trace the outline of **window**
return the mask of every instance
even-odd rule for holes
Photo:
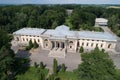
[[[103,44],[101,44],[101,47],[103,47]]]
[[[26,41],[28,41],[28,38],[26,38]]]
[[[19,39],[20,38],[16,37],[17,41],[19,41]]]
[[[98,44],[96,44],[96,47],[98,47]]]
[[[85,45],[88,46],[88,43]]]
[[[45,45],[48,46],[48,44]]]
[[[82,46],[84,46],[84,42],[83,41]]]
[[[98,39],[97,42],[99,41]]]
[[[38,41],[39,42],[40,42],[39,38]]]
[[[111,48],[111,44],[110,45],[109,43],[108,48]]]
[[[93,43],[91,43],[91,48],[93,45]]]
[[[72,41],[68,42],[71,44],[74,42]]]
[[[23,40],[24,41],[25,41],[24,37]]]

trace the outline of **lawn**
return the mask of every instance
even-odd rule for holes
[[[24,74],[20,74],[16,76],[16,80],[39,80],[40,74],[40,72],[44,73],[46,77],[48,74],[48,69],[44,69],[40,70],[40,68],[30,67]],[[55,76],[60,78],[60,80],[77,80],[77,75],[75,73],[68,71],[64,72],[59,72],[57,76]]]
[[[60,77],[60,80],[77,80],[77,75],[75,73],[68,71],[64,72],[60,72],[58,73],[58,77]]]

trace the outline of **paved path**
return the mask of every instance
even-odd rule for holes
[[[71,71],[77,68],[79,66],[77,65],[81,63],[81,58],[79,53],[67,53],[65,58],[56,58],[58,62],[59,66],[60,65],[63,63],[66,65],[67,69],[65,69]],[[48,57],[48,55],[49,51],[44,50],[40,50],[40,51],[32,53],[30,57],[31,61],[31,65],[34,65],[34,62],[37,62],[39,64],[42,60],[48,69],[49,68],[51,70],[52,70],[53,64],[53,59],[55,58],[51,57]]]

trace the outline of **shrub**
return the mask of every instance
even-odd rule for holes
[[[79,52],[82,53],[84,52],[84,49],[81,45]]]
[[[34,46],[32,47],[37,48],[39,47],[39,46],[35,40],[34,42]]]
[[[65,72],[65,64],[63,62],[61,69],[62,72]]]

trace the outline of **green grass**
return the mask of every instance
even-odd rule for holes
[[[64,72],[60,72],[58,73],[58,77],[60,77],[60,80],[77,80],[77,75],[75,73],[68,71]]]
[[[117,69],[116,72],[116,76],[118,80],[120,79],[120,69]]]
[[[39,80],[40,74],[40,72],[46,75],[45,76],[49,75],[48,74],[48,69],[44,69],[40,70],[40,68],[30,67],[24,74],[20,74],[16,76],[16,80]],[[77,80],[77,75],[75,73],[68,71],[64,72],[59,72],[57,76],[54,77],[59,77],[60,79],[61,80]]]
[[[39,80],[40,73],[41,71],[44,75],[45,74],[46,77],[48,73],[48,69],[44,69],[40,70],[40,68],[31,67],[23,74],[21,74],[16,76],[16,80]]]

